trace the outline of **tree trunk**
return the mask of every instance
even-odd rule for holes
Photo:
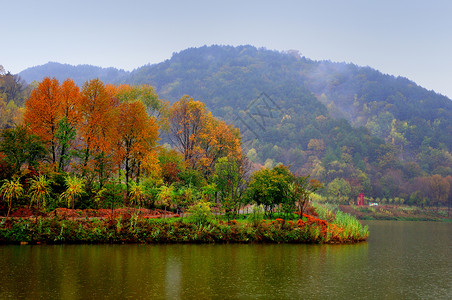
[[[142,162],[138,162],[137,170],[136,183],[139,184],[140,180],[141,163]]]
[[[10,217],[9,216],[12,204],[12,199],[10,199],[9,204],[8,210],[6,218]]]
[[[130,169],[129,164],[129,159],[130,158],[126,157],[125,162],[125,169],[126,189],[126,198],[128,201],[129,191],[129,173]]]
[[[65,152],[66,152],[66,148],[64,144],[62,147],[62,148],[60,156],[59,164],[58,169],[62,171],[63,173],[64,171],[64,161],[63,163]]]

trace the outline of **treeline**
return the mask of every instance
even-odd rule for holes
[[[20,123],[22,120],[24,102],[29,96],[33,86],[26,84],[19,75],[12,74],[6,71],[2,65],[0,65],[0,128],[5,128],[12,127],[16,124]]]
[[[22,78],[29,83],[35,82],[41,82],[46,77],[53,77],[62,82],[69,77],[74,81],[76,85],[81,86],[87,81],[96,78],[100,79],[103,83],[118,83],[123,79],[129,75],[129,72],[111,67],[105,68],[89,65],[80,65],[74,66],[67,64],[63,64],[55,62],[49,62],[41,66],[37,66],[29,68],[19,73]]]
[[[270,215],[276,206],[281,206],[284,213],[289,214],[296,210],[302,213],[310,194],[321,187],[320,183],[305,176],[297,176],[291,173],[287,167],[281,165],[269,170],[263,170],[250,174],[251,166],[246,156],[242,154],[241,137],[237,128],[212,116],[203,103],[184,96],[172,105],[160,99],[151,86],[145,85],[136,86],[103,84],[98,78],[85,82],[81,89],[69,78],[61,84],[54,78],[45,78],[33,91],[25,103],[23,122],[13,128],[2,129],[0,143],[0,173],[3,179],[0,191],[8,216],[13,206],[30,206],[42,211],[52,210],[58,207],[81,208],[111,208],[121,206],[131,206],[180,210],[195,205],[209,207],[213,203],[228,216],[236,215],[244,204],[251,203],[262,204]],[[174,147],[158,144],[159,132],[166,132]]]
[[[383,199],[404,199],[404,203],[410,203],[410,199],[421,199],[428,205],[442,205],[444,201],[435,200],[430,187],[418,184],[425,178],[431,181],[440,176],[442,181],[452,174],[452,162],[450,133],[452,129],[452,102],[447,98],[427,90],[404,78],[385,75],[369,67],[364,68],[351,64],[313,61],[295,52],[283,53],[250,46],[207,46],[199,48],[192,48],[174,54],[172,58],[161,63],[142,67],[120,78],[121,82],[129,84],[152,84],[160,96],[174,103],[186,94],[202,100],[213,114],[240,129],[242,145],[246,155],[256,167],[263,166],[271,168],[279,164],[290,165],[291,172],[298,174],[309,174],[326,185],[322,192],[326,196],[335,197],[335,187],[339,183],[343,191],[341,197],[353,202],[362,191],[368,197]],[[163,130],[160,141],[171,143]]]
[[[404,198],[407,204],[412,199],[424,199],[428,205],[443,205],[430,186],[420,185],[418,181],[437,181],[438,175],[443,183],[452,173],[451,137],[452,127],[452,100],[427,90],[404,78],[386,75],[368,67],[363,68],[352,64],[313,61],[294,52],[282,53],[249,46],[206,46],[182,51],[163,63],[145,66],[134,71],[124,80],[137,83],[151,82],[161,96],[171,100],[177,99],[186,90],[196,98],[205,99],[207,106],[217,115],[240,128],[248,157],[255,163],[271,168],[279,163],[290,165],[293,173],[308,174],[325,183],[324,195],[333,197],[338,181],[343,182],[343,196],[353,201],[362,192],[370,197],[382,199]],[[443,200],[448,189],[442,189]],[[264,92],[269,97],[258,97]]]

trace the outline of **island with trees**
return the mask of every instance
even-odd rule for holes
[[[323,204],[310,202],[315,192],[323,186],[320,182],[307,176],[292,173],[287,165],[278,164],[270,168],[261,168],[249,160],[242,150],[241,136],[238,128],[212,115],[204,103],[185,96],[171,104],[161,99],[150,85],[105,84],[98,79],[87,80],[80,89],[70,78],[61,83],[57,79],[46,77],[29,90],[23,108],[8,104],[0,108],[9,113],[3,121],[0,143],[1,204],[0,243],[106,243],[237,242],[346,243],[366,240],[369,231],[354,218]]]
[[[213,45],[182,50],[163,62],[143,66],[129,72],[112,68],[103,68],[85,65],[72,66],[58,63],[51,63],[29,68],[18,74],[31,85],[22,90],[23,98],[17,99],[20,89],[12,88],[14,81],[10,74],[0,110],[2,116],[14,116],[14,112],[21,109],[36,81],[41,82],[45,76],[56,77],[61,83],[70,76],[80,88],[85,81],[98,77],[105,83],[137,85],[151,84],[160,97],[174,104],[185,94],[202,101],[213,115],[240,129],[243,152],[258,170],[264,166],[269,169],[281,163],[289,167],[293,173],[308,175],[324,183],[324,188],[318,193],[329,203],[341,206],[356,205],[358,196],[364,194],[364,204],[376,203],[375,214],[382,218],[423,216],[438,219],[450,218],[452,203],[452,101],[447,97],[424,88],[407,78],[385,74],[370,67],[364,67],[349,63],[312,60],[296,51],[276,51],[245,45],[236,47]],[[171,143],[162,133],[160,143]],[[360,208],[348,210],[363,215]]]

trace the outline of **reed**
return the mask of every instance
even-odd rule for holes
[[[357,241],[366,240],[369,234],[368,227],[363,225],[353,216],[347,213],[343,213],[343,212],[339,210],[337,205],[326,203],[312,203],[320,219],[324,219],[331,224],[336,226],[332,228],[333,234],[331,235],[338,237],[342,241]]]

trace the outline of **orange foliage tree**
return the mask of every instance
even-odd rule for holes
[[[138,179],[141,166],[141,162],[146,158],[148,164],[152,157],[149,153],[153,151],[158,137],[158,126],[155,121],[155,117],[150,117],[146,112],[146,108],[142,102],[136,101],[130,102],[122,102],[119,106],[119,117],[117,121],[117,159],[119,164],[124,164],[127,190],[128,195],[129,179],[132,174],[132,166],[135,166]]]
[[[80,118],[79,108],[80,108],[81,97],[79,87],[75,85],[74,81],[70,79],[66,79],[61,86],[61,95],[60,99],[61,103],[60,108],[62,116],[67,118],[68,123],[74,126],[79,122]]]
[[[98,175],[101,186],[108,173],[112,171],[112,163],[111,159],[113,146],[117,138],[116,126],[117,120],[117,111],[118,103],[117,99],[113,98],[99,79],[93,79],[85,83],[82,88],[80,103],[80,120],[78,128],[82,151],[82,161],[83,175],[87,175],[87,170],[94,170]]]
[[[185,170],[185,164],[183,155],[174,149],[167,149],[163,147],[159,152],[159,158],[158,156],[159,164],[161,167],[161,177],[164,182],[169,185],[180,180],[178,177],[179,173]]]
[[[149,116],[154,117],[159,128],[165,131],[168,129],[168,113],[169,103],[159,98],[158,94],[157,94],[152,86],[148,85],[131,86],[123,84],[115,87],[115,95],[119,100],[121,102],[140,101],[145,105],[146,111]]]
[[[98,79],[87,81],[83,86],[81,91],[70,78],[60,86],[56,79],[45,78],[32,93],[26,104],[25,122],[29,124],[30,131],[40,137],[51,149],[51,160],[54,164],[58,163],[59,169],[64,172],[65,168],[72,159],[70,147],[74,148],[78,153],[79,160],[74,166],[79,166],[83,177],[87,177],[89,184],[97,174],[100,186],[116,167],[125,169],[127,188],[130,180],[135,175],[138,182],[141,170],[154,175],[161,173],[156,146],[158,135],[159,125],[165,126],[168,114],[168,103],[160,99],[154,89],[148,85],[137,86],[104,84]]]
[[[75,125],[79,120],[79,114],[80,96],[79,89],[71,79],[67,79],[60,87],[58,80],[54,78],[52,79],[46,77],[33,91],[30,97],[26,102],[26,108],[24,116],[24,122],[28,124],[31,132],[37,135],[50,147],[51,159],[52,163],[56,164],[59,156],[59,168],[63,170],[63,159],[68,151],[69,143],[71,139],[68,130],[72,132]],[[62,130],[61,126],[63,119],[67,126]]]
[[[58,121],[61,115],[60,110],[61,100],[60,102],[61,92],[58,80],[54,78],[52,79],[46,77],[32,93],[30,97],[26,102],[26,110],[24,116],[24,122],[28,124],[32,133],[38,135],[44,142],[50,146],[51,152],[51,159],[54,164],[57,158],[57,143],[56,134]]]
[[[200,166],[203,170],[204,174],[208,174],[214,171],[213,169],[215,165],[221,157],[232,157],[239,161],[242,155],[241,150],[241,142],[239,129],[227,124],[223,121],[215,118],[209,113],[206,119],[206,124],[200,134],[197,149],[200,156]]]
[[[170,133],[171,140],[179,151],[183,153],[185,162],[194,168],[198,168],[202,170],[205,176],[213,172],[213,167],[220,157],[232,156],[238,159],[241,157],[241,144],[239,131],[231,125],[227,125],[224,121],[219,120],[213,117],[202,102],[192,100],[189,96],[185,96],[171,106],[169,115]]]
[[[196,149],[195,147],[199,139],[199,136],[206,125],[206,120],[207,110],[204,103],[198,101],[194,101],[191,97],[185,95],[171,106],[169,112],[170,136],[171,140],[175,146],[184,156],[184,160],[194,167],[197,162],[196,153]]]

